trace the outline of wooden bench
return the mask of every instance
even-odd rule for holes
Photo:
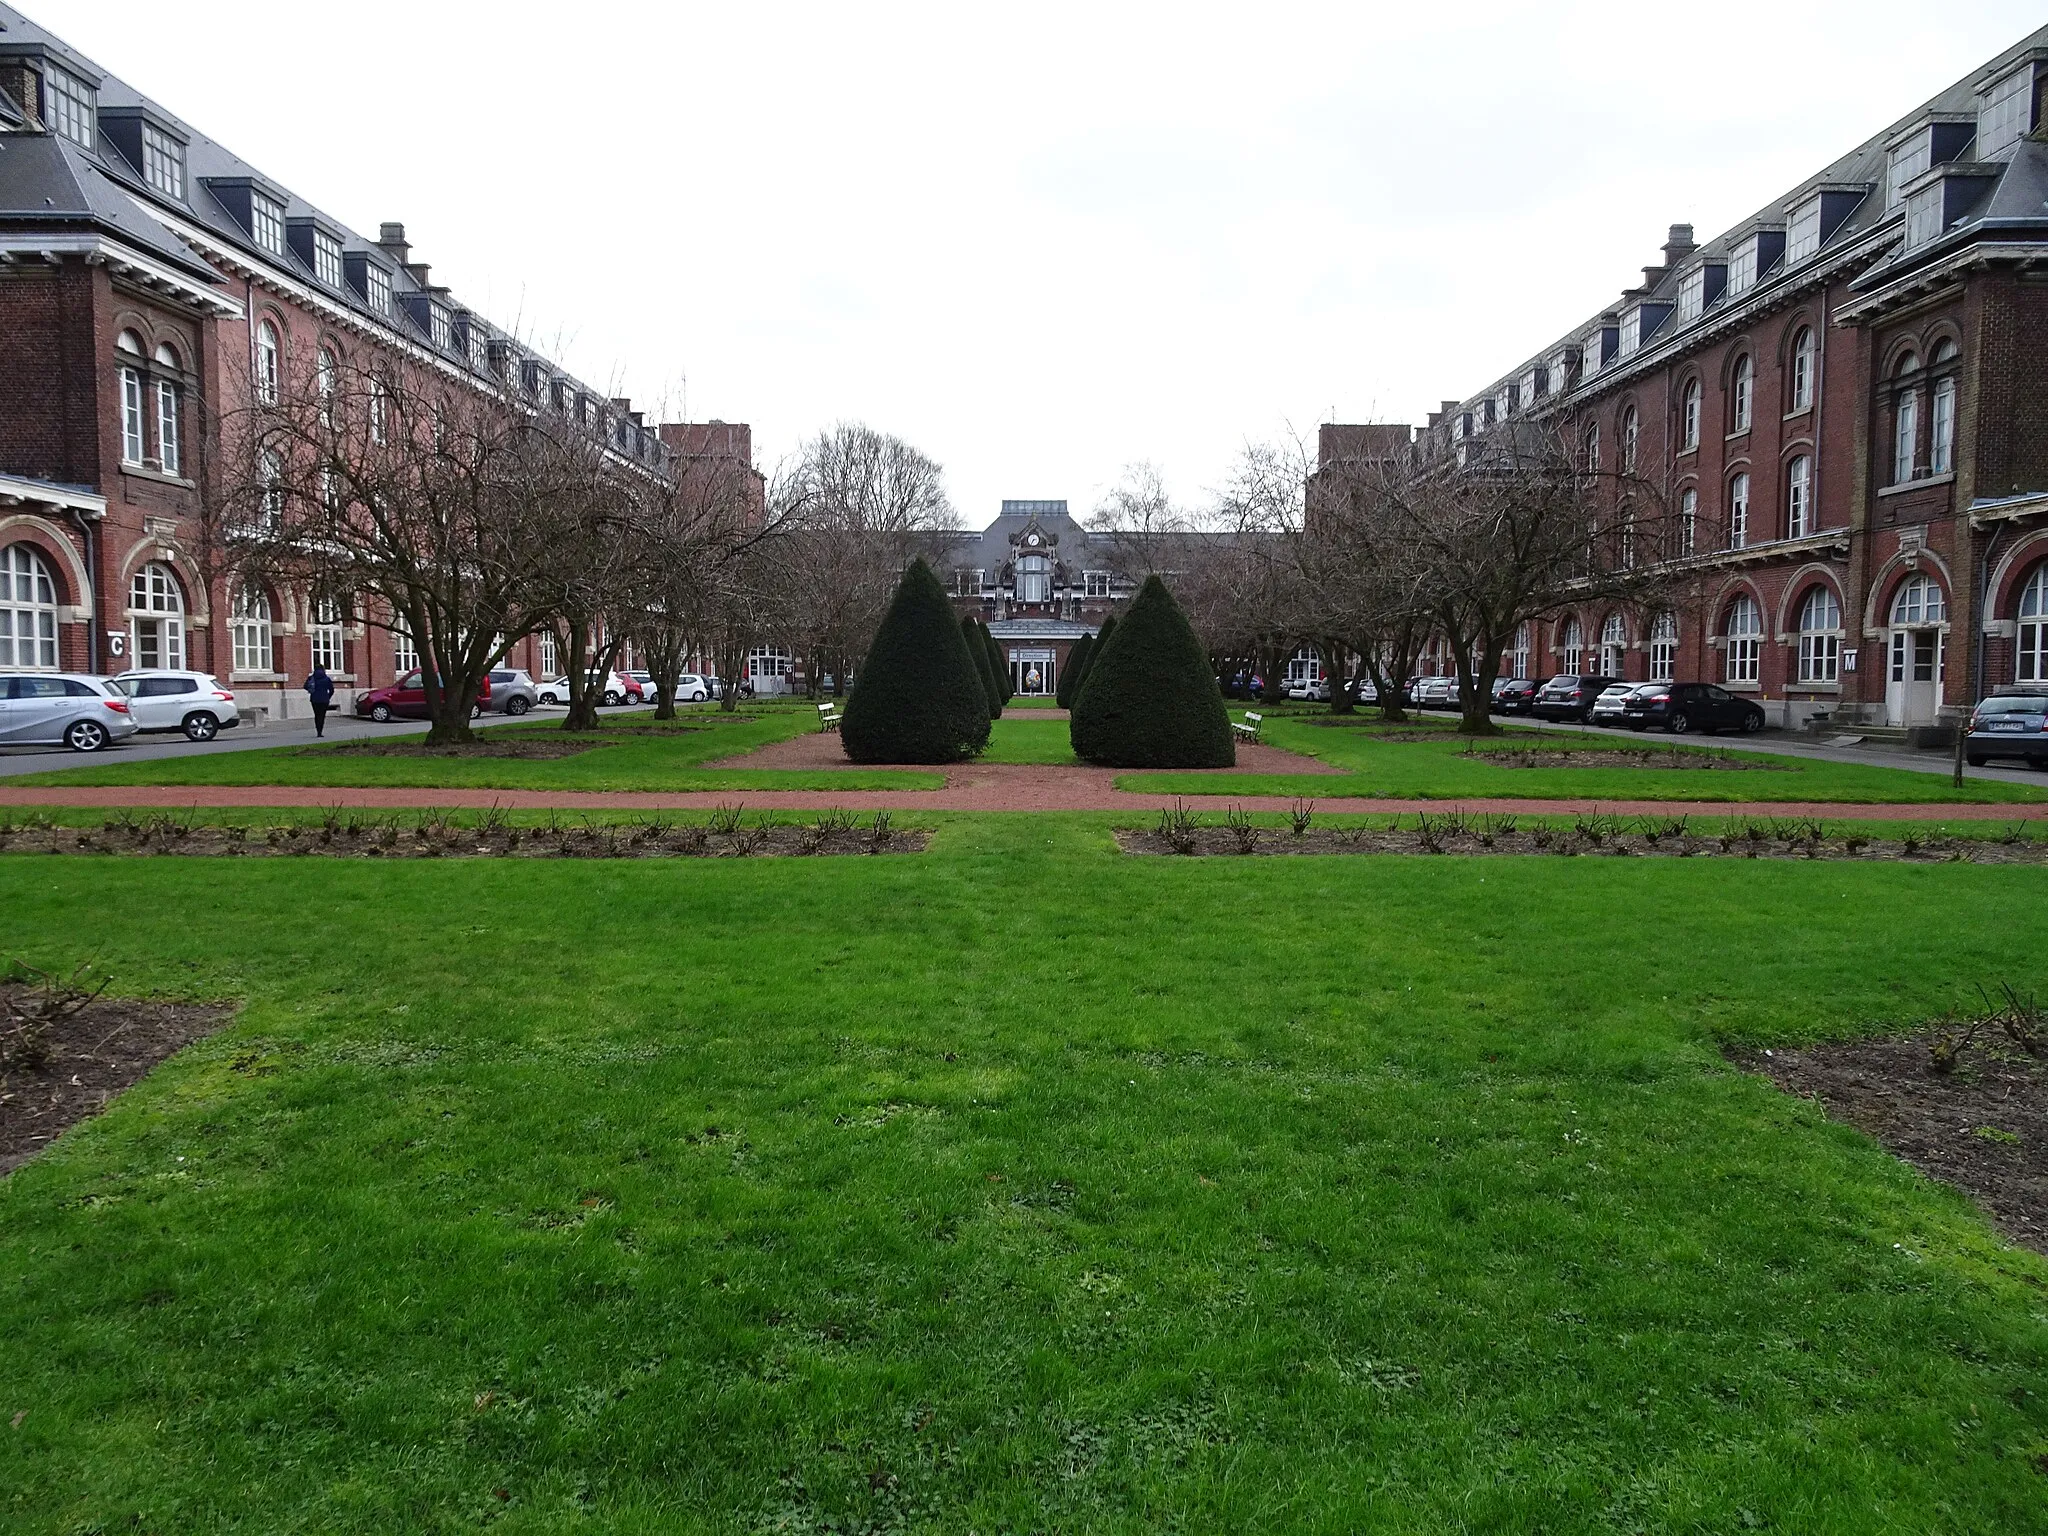
[[[1247,711],[1242,722],[1232,722],[1232,728],[1237,737],[1245,742],[1255,744],[1259,742],[1263,717],[1260,713]]]
[[[826,732],[837,732],[841,723],[841,719],[832,703],[826,703],[818,706],[820,729]]]

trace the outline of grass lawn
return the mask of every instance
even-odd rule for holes
[[[1002,718],[992,722],[991,741],[978,760],[993,763],[1077,765],[1079,760],[1072,751],[1068,720],[1024,719]]]
[[[608,716],[600,729],[569,738],[599,743],[592,750],[568,757],[544,760],[387,757],[350,750],[348,745],[284,747],[155,760],[118,761],[9,779],[19,785],[93,785],[378,786],[584,790],[713,791],[845,789],[849,791],[942,789],[943,773],[897,770],[706,769],[700,765],[818,729],[815,710],[743,710],[755,718],[727,721],[715,712],[686,714],[660,735],[625,734],[658,726],[651,715]],[[551,740],[564,738],[558,718],[490,728],[482,734],[486,742],[540,736]]]
[[[2002,978],[2036,986],[2048,916],[2039,869],[1513,859],[1131,860],[1112,851],[1105,817],[942,817],[931,853],[896,859],[530,864],[0,858],[4,948],[46,966],[94,956],[129,990],[246,998],[240,1017],[0,1185],[0,1416],[0,1526],[12,1531],[1076,1531],[2041,1531],[2048,1432],[2048,1262],[2001,1245],[1973,1209],[1814,1110],[1720,1064],[1718,1038],[1790,1041],[1918,1020]]]
[[[2022,803],[2048,799],[2048,791],[2030,784],[1971,780],[1959,791],[1942,775],[1872,765],[1848,764],[1744,751],[1730,756],[1771,765],[1756,771],[1690,771],[1626,766],[1522,768],[1468,758],[1466,741],[1402,741],[1404,732],[1312,724],[1304,717],[1267,717],[1262,726],[1263,741],[1346,768],[1346,776],[1185,773],[1160,772],[1119,775],[1116,783],[1127,791],[1184,795],[1297,795],[1322,801],[1345,796],[1450,799],[1505,797],[1617,800],[1826,801],[1853,803]],[[1670,749],[1671,738],[1618,733],[1611,737],[1511,730],[1503,736],[1476,740],[1477,751],[1559,746],[1559,735],[1589,753]],[[1702,743],[1693,749],[1709,755],[1718,749]],[[1445,719],[1436,729],[1453,730],[1456,722]]]

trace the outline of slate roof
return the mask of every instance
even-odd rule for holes
[[[62,227],[99,228],[122,236],[127,242],[193,276],[217,282],[218,276],[183,242],[141,210],[100,172],[96,157],[55,134],[0,134],[0,222]]]

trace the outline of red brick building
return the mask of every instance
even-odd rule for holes
[[[394,362],[585,420],[622,460],[652,466],[741,454],[751,475],[750,429],[721,423],[655,428],[627,401],[609,399],[465,305],[416,258],[399,223],[366,239],[98,67],[9,7],[0,4],[0,666],[115,672],[136,664],[209,670],[229,682],[247,708],[291,711],[298,681],[321,660],[347,691],[386,683],[417,661],[410,639],[374,610],[346,611],[273,580],[248,577],[202,538],[207,428],[290,370]],[[552,678],[562,662],[547,636],[518,642],[506,662]]]
[[[1000,649],[1014,689],[1021,696],[1053,696],[1073,647],[1127,601],[1134,590],[1120,569],[1110,537],[1085,530],[1070,514],[1065,500],[1004,500],[999,517],[981,532],[960,536],[946,555],[946,569],[957,612],[983,620]]]
[[[1597,603],[1531,627],[1502,665],[1521,675],[1572,672],[1709,680],[1762,700],[1775,723],[1796,726],[1817,715],[1939,738],[1990,685],[2048,681],[2048,141],[2048,28],[2044,28],[1705,244],[1673,225],[1658,262],[1611,305],[1477,394],[1432,414],[1424,432],[1442,450],[1519,417],[1565,417],[1596,458],[1659,483],[1690,533],[1690,550],[1673,563],[1673,596],[1649,610]]]

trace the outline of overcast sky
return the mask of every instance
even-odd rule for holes
[[[1330,420],[1419,420],[1441,399],[1474,391],[1638,282],[1672,222],[1694,222],[1702,239],[1740,220],[2041,23],[2039,0],[1835,0],[1807,5],[1447,4],[1213,7],[800,5],[356,1],[340,8],[256,0],[29,0],[28,14],[270,175],[366,234],[394,218],[456,296],[554,349],[577,372],[675,416],[752,421],[764,468],[822,425],[856,418],[905,437],[942,462],[963,519],[980,527],[1004,497],[1065,497],[1083,514],[1134,460],[1157,462],[1177,497],[1201,501],[1245,441]]]

